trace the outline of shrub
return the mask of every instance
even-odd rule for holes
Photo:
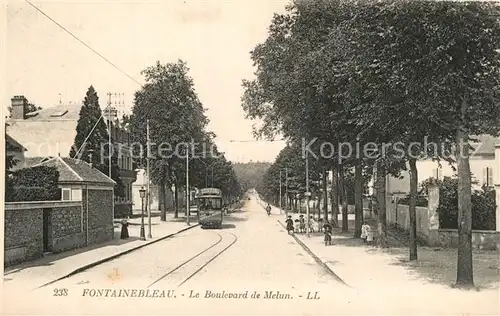
[[[471,200],[472,204],[472,229],[477,230],[495,230],[495,211],[496,207],[495,196],[495,191],[484,187],[482,190],[476,190],[472,192]],[[445,178],[440,184],[440,201],[438,209],[439,216],[440,228],[451,229],[458,229],[458,194],[457,190],[458,186],[458,179]]]
[[[61,192],[58,186],[59,171],[55,167],[39,166],[37,167],[27,168],[18,170],[12,173],[11,181],[13,188],[13,193],[9,199],[12,201],[33,201],[56,200],[61,200]]]

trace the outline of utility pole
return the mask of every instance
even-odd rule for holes
[[[110,179],[111,177],[111,97],[112,93],[108,93],[108,105],[107,110],[108,124],[108,175]]]
[[[152,231],[151,216],[150,189],[150,158],[150,136],[149,123],[149,119],[147,119],[147,151],[146,155],[147,169],[147,202],[148,224],[148,238],[152,238]]]
[[[310,194],[309,189],[308,164],[308,152],[306,151],[305,155],[306,163],[305,161],[306,167],[306,218],[307,216],[306,227],[307,237],[310,237],[310,230],[309,223],[310,225],[309,204]]]
[[[287,218],[288,216],[288,183],[288,169],[286,166],[285,171],[285,187],[286,185],[285,192],[285,196],[286,194],[285,201],[285,211]]]
[[[282,212],[282,171],[280,168],[279,188],[279,201],[280,215]]]
[[[186,159],[186,206],[187,210],[186,215],[187,213],[187,220],[186,218],[187,224],[188,225],[190,225],[190,201],[189,182],[189,146],[187,146]]]

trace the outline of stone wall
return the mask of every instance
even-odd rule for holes
[[[42,256],[44,251],[44,234],[43,230],[44,226],[44,210],[49,211],[47,227],[47,251],[55,253],[80,247],[85,245],[85,241],[81,223],[82,217],[82,202],[56,201],[43,201],[39,202],[14,202],[5,204],[5,236],[4,265],[10,265],[25,261],[33,260]]]
[[[5,208],[4,220],[5,225],[4,236],[4,265],[6,266],[18,263],[23,261],[36,259],[42,256],[43,252],[43,208],[35,206],[31,208],[23,208],[12,206],[12,204],[22,204],[20,203],[6,203]]]
[[[474,249],[483,250],[500,250],[499,243],[500,245],[500,232],[493,231],[473,230],[472,233],[472,245]],[[438,241],[436,245],[444,247],[458,247],[458,229],[438,229]]]
[[[416,207],[417,223],[417,235],[430,246],[447,247],[458,247],[458,233],[457,229],[439,229],[439,214],[436,212],[439,204],[439,188],[436,186],[429,186],[428,207]],[[409,206],[398,204],[392,196],[386,198],[386,205],[387,225],[409,230]],[[472,244],[474,248],[488,250],[500,250],[500,231],[488,231],[472,230]]]
[[[387,223],[391,226],[406,230],[409,230],[410,226],[409,215],[409,206],[407,205],[400,204],[395,201],[391,199],[387,199],[386,204],[386,213]],[[416,207],[416,215],[417,235],[424,240],[428,240],[429,236],[428,213],[428,209],[425,207]]]
[[[5,204],[5,220],[4,265],[7,266],[42,257],[44,250],[55,253],[112,240],[114,234],[113,221],[113,191],[106,188],[95,188],[87,190],[82,190],[82,201],[52,201],[30,202],[14,202]],[[47,249],[44,249],[44,210],[49,211],[46,237]],[[89,224],[87,233],[87,216]],[[87,212],[87,201],[88,203],[88,215]]]
[[[52,209],[52,214],[51,218],[52,224],[52,242],[51,240],[52,247],[51,251],[55,253],[77,248],[84,247],[86,242],[83,221],[83,206],[81,202],[77,202],[75,206],[66,206]]]
[[[83,190],[84,209],[87,202],[88,201],[88,218],[89,222],[88,227],[88,245],[95,244],[111,240],[114,234],[113,221],[113,191],[105,189],[88,189],[88,200],[87,199],[87,191]]]

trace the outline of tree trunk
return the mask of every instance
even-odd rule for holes
[[[417,195],[418,177],[418,173],[416,165],[416,159],[412,158],[409,160],[410,172],[410,189],[409,212],[409,222],[410,226],[409,237],[409,260],[412,261],[417,260],[417,240],[416,217],[416,201]]]
[[[344,167],[341,163],[341,165],[339,165],[339,185],[340,197],[342,208],[342,232],[347,232],[348,230],[348,211],[347,198],[346,189],[344,184],[345,178],[344,171]]]
[[[178,218],[179,205],[178,196],[178,181],[176,181],[174,189],[174,205],[175,207],[174,218]]]
[[[354,238],[361,238],[361,228],[363,221],[363,182],[362,167],[361,160],[357,158],[355,168],[355,229]]]
[[[159,199],[161,214],[161,221],[166,221],[166,198],[165,181],[163,178],[160,182],[160,194]]]
[[[457,276],[456,285],[460,287],[474,287],[473,274],[472,247],[472,214],[471,191],[471,176],[469,160],[468,133],[463,127],[456,131],[456,147],[457,145],[456,155],[458,179],[458,243]],[[464,120],[467,109],[467,105],[465,97],[462,103],[462,120]]]
[[[323,213],[324,220],[327,221],[328,219],[328,201],[327,182],[327,171],[324,167],[323,169],[323,181],[322,185],[323,189]]]
[[[385,167],[382,160],[377,161],[376,178],[376,197],[377,203],[376,202],[377,211],[377,230],[378,234],[377,239],[377,246],[383,248],[387,248],[387,235],[386,212],[386,198],[385,200],[386,190]]]
[[[339,209],[338,198],[338,172],[336,168],[332,168],[332,188],[331,192],[332,204],[332,215],[333,223],[334,227],[339,227],[338,222],[338,213]]]

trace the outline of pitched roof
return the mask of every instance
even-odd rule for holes
[[[23,146],[17,141],[6,133],[5,135],[6,141],[6,150],[26,151],[26,148]]]
[[[51,121],[66,120],[78,120],[80,111],[82,104],[61,104],[41,109],[33,112],[27,113],[26,118],[21,121],[40,121],[47,120]],[[19,121],[17,120],[9,119],[8,121]]]
[[[483,134],[484,135],[472,136],[470,137],[473,139],[470,143],[473,148],[474,148],[474,152],[472,152],[474,156],[487,155],[494,155],[495,148],[495,144],[500,143],[500,138],[489,135]]]
[[[92,167],[91,165],[84,161],[72,158],[63,158],[59,156],[42,162],[35,166],[51,166],[56,167],[60,174],[59,179],[60,183],[69,182],[74,183],[76,182],[114,185],[115,181],[110,178],[97,169]]]
[[[46,160],[52,159],[54,157],[25,157],[24,160],[24,167],[27,168],[34,166]]]

